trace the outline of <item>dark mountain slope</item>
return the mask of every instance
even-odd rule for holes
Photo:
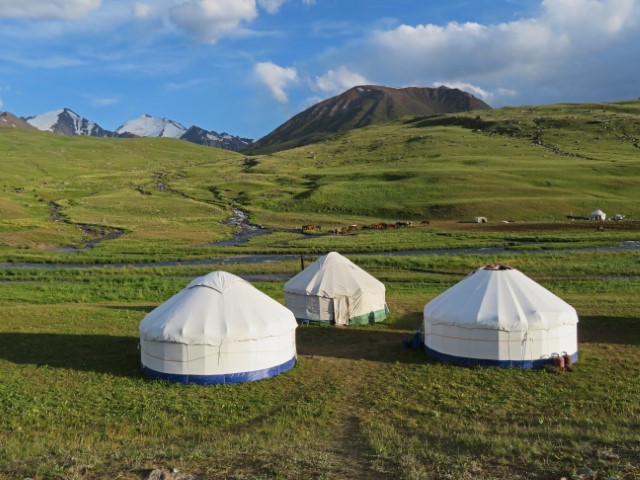
[[[420,116],[461,112],[478,109],[487,110],[490,106],[468,93],[460,90],[446,87],[430,88],[410,87],[401,89],[377,86],[357,86],[339,95],[323,101],[298,114],[267,135],[245,149],[243,153],[268,153],[300,146],[331,134],[409,116]]]
[[[10,127],[28,129],[36,129],[34,127],[22,119],[9,112],[0,112],[0,127]]]

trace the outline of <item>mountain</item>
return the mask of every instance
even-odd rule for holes
[[[0,112],[0,127],[10,127],[17,128],[34,129],[34,127],[22,119],[9,112]]]
[[[180,139],[201,145],[215,147],[235,151],[239,151],[251,144],[253,140],[224,133],[220,134],[214,131],[208,131],[196,126],[186,128],[178,122],[165,118],[158,118],[147,115],[126,122],[113,132],[102,128],[96,123],[80,116],[68,108],[49,112],[37,116],[18,118],[7,112],[0,114],[0,126],[7,125],[25,128],[33,128],[58,134],[70,136],[80,135],[85,136],[134,138],[132,137],[159,137]]]
[[[196,126],[191,126],[180,138],[194,143],[235,151],[241,151],[253,142],[251,139],[234,136],[224,132],[220,134],[212,131],[208,131]]]
[[[406,88],[394,88],[368,85],[355,87],[337,96],[323,101],[296,115],[267,135],[252,144],[242,153],[269,153],[306,144],[335,133],[374,124],[398,119],[407,116],[421,116],[463,112],[473,110],[488,110],[492,107],[470,94],[458,89],[445,87],[431,88],[412,87]]]
[[[187,129],[179,123],[165,118],[157,118],[145,114],[138,118],[127,122],[117,128],[115,132],[117,136],[132,137],[150,137],[181,138]]]
[[[96,123],[80,116],[68,108],[47,112],[40,115],[24,118],[25,121],[39,130],[52,132],[58,134],[71,136],[75,135],[105,137],[114,137],[113,133],[102,128]]]
[[[151,137],[162,137],[175,138],[206,146],[215,147],[235,151],[239,151],[243,149],[248,145],[252,143],[252,140],[235,136],[225,133],[220,134],[214,131],[209,131],[197,126],[192,126],[188,129],[179,123],[165,118],[156,118],[149,115],[143,115],[137,119],[126,122],[116,130],[116,135],[121,137],[126,136]]]

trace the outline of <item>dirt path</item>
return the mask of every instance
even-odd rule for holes
[[[326,449],[340,467],[342,478],[357,480],[378,479],[392,479],[397,477],[386,472],[370,442],[366,429],[366,425],[370,418],[376,415],[371,409],[368,386],[380,381],[377,374],[383,364],[399,361],[412,361],[413,357],[411,352],[398,348],[409,336],[406,332],[378,329],[356,329],[335,327],[327,328],[310,326],[298,328],[298,353],[307,361],[316,363],[315,367],[321,368],[340,385],[340,397],[333,406],[336,413],[335,428]]]

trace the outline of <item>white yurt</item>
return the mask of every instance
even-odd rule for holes
[[[592,220],[598,220],[602,221],[606,220],[606,213],[601,210],[598,209],[593,211],[590,215],[589,219]]]
[[[214,384],[247,382],[271,377],[290,370],[296,363],[295,331],[297,324],[292,312],[254,287],[246,281],[230,273],[217,271],[193,280],[189,285],[152,311],[142,320],[139,327],[141,359],[143,372],[148,376],[183,383]]]
[[[319,258],[285,284],[285,304],[294,314],[297,319],[304,323],[308,322],[341,325],[366,324],[380,322],[387,318],[388,311],[385,299],[385,285],[339,253],[331,252]]]
[[[552,361],[554,354],[570,354],[573,361],[577,361],[577,329],[578,317],[574,308],[552,293],[519,271],[510,267],[496,264],[479,268],[464,279],[426,304],[424,308],[424,344],[426,352],[436,359],[466,365],[510,366],[528,368],[539,368]]]

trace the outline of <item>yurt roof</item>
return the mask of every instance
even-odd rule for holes
[[[605,214],[605,212],[599,209],[595,210],[590,214],[593,215],[601,215]]]
[[[220,345],[222,341],[229,342],[257,339],[280,335],[284,332],[296,328],[296,322],[292,312],[241,278],[227,272],[217,271],[195,279],[189,285],[152,311],[141,321],[139,329],[141,338],[150,340],[203,345]]]
[[[500,265],[489,265],[480,268],[470,274],[464,279],[429,302],[424,309],[425,318],[433,324],[448,324],[466,328],[493,329],[507,331],[549,330],[562,325],[578,323],[578,318],[575,309],[558,297],[516,269]]]
[[[384,284],[343,256],[336,252],[331,252],[318,259],[287,282],[284,287],[286,292],[327,297],[350,296],[358,292],[375,293],[385,293],[385,288]]]

